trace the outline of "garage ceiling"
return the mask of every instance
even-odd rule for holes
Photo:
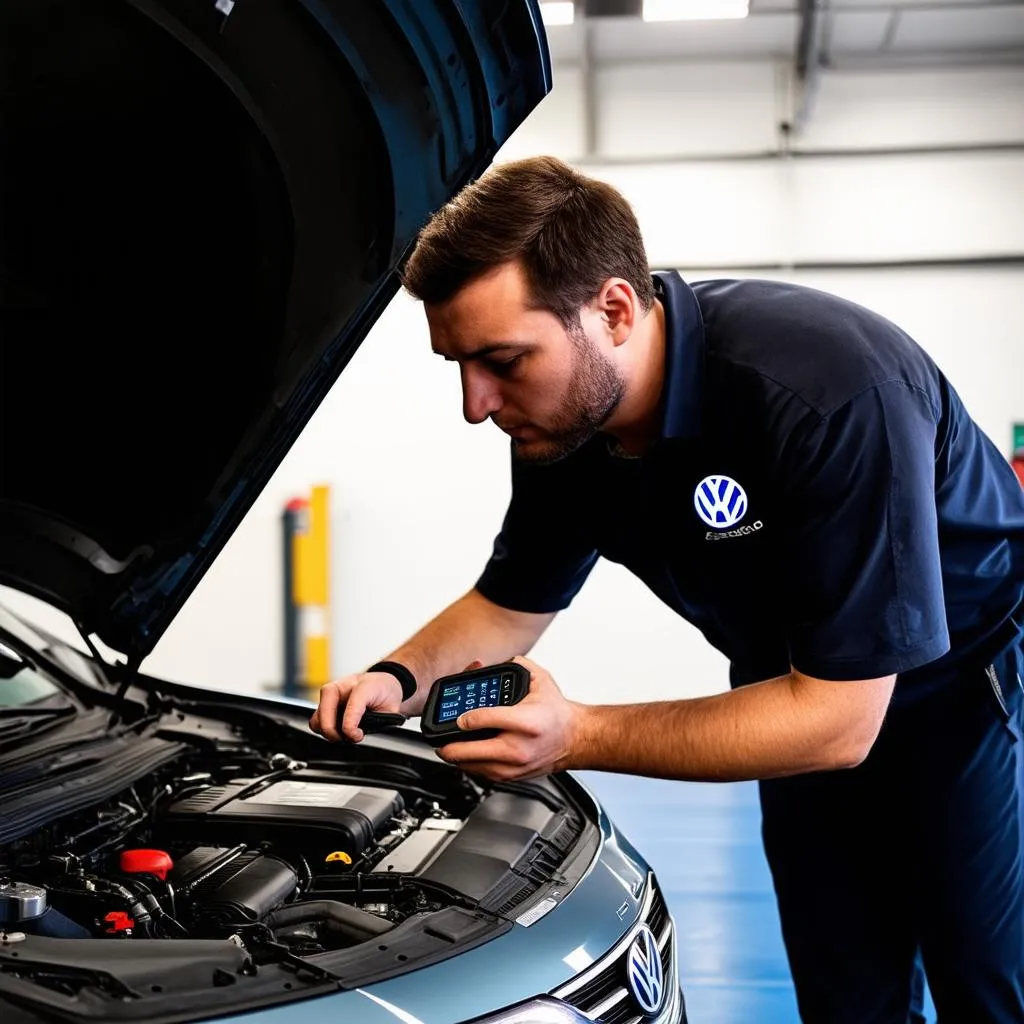
[[[1002,64],[1024,64],[1024,0],[817,0],[819,61],[826,66],[841,67],[938,66]],[[553,58],[558,64],[579,64],[589,41],[589,59],[600,65],[664,59],[725,60],[759,58],[795,59],[804,5],[800,0],[750,0],[750,13],[746,19],[727,21],[693,21],[648,23],[636,17],[577,17],[574,25],[547,29]]]

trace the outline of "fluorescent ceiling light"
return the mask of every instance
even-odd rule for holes
[[[643,0],[643,20],[648,21],[715,20],[745,18],[749,12],[749,0]]]
[[[573,0],[542,0],[540,8],[544,24],[550,26],[571,25],[574,21],[575,5]]]

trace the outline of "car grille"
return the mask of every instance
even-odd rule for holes
[[[636,932],[635,925],[624,939],[604,958],[557,991],[553,995],[576,1008],[591,1020],[606,1024],[657,1024],[640,1013],[627,988],[626,971],[626,957]],[[675,957],[673,924],[663,897],[652,874],[648,882],[647,896],[638,923],[646,923],[656,938],[661,958],[666,988],[666,994],[662,1018],[667,1019],[667,1011],[674,1001],[672,989],[678,987]]]

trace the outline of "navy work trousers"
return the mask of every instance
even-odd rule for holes
[[[954,685],[909,707],[891,709],[875,746],[862,764],[853,769],[761,782],[762,833],[778,901],[784,940],[804,1024],[902,1024],[919,1019],[922,962],[941,1024],[1024,1024],[1024,693],[1019,682],[1024,675],[1020,649],[1014,648],[1000,656],[988,671],[966,674]]]

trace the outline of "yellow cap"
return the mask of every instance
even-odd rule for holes
[[[352,865],[352,858],[346,853],[342,851],[336,851],[331,853],[326,857],[325,862],[335,862],[340,861],[348,865]]]

